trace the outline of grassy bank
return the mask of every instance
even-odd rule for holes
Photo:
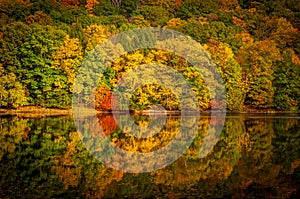
[[[51,116],[60,116],[71,115],[71,110],[67,109],[49,108],[40,107],[32,106],[25,106],[23,107],[19,107],[16,109],[6,109],[0,108],[0,116],[7,115],[13,115],[21,117],[31,117],[33,118]]]
[[[22,106],[24,107],[19,107],[15,109],[10,109],[0,108],[0,116],[11,115],[17,116],[20,117],[25,117],[34,118],[52,116],[65,116],[70,115],[70,117],[73,113],[71,109],[47,108],[34,106]],[[242,114],[290,114],[288,113],[299,114],[300,112],[300,111],[284,111],[273,109],[247,109],[239,112],[235,112],[227,111],[227,113]],[[147,110],[140,110],[138,111],[131,111],[130,110],[131,114],[138,115],[157,115],[167,113],[165,114],[172,115],[180,115],[181,112],[179,110],[165,111],[164,112]],[[88,116],[90,116],[96,114],[108,114],[112,112],[107,111],[97,111],[93,109],[90,109],[84,108],[76,111],[83,117]],[[206,111],[201,111],[200,115],[210,115],[212,111],[208,110]],[[124,112],[120,112],[120,114],[124,114]]]

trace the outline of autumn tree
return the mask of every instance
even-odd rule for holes
[[[226,100],[227,106],[230,110],[237,111],[242,110],[243,106],[245,92],[244,87],[242,80],[241,70],[242,70],[240,66],[235,59],[233,52],[229,45],[219,42],[215,41],[211,41],[203,47],[209,51],[215,63],[218,67],[222,76],[225,85],[226,91]]]
[[[28,99],[29,104],[52,107],[66,107],[70,105],[70,96],[68,96],[66,88],[67,77],[64,75],[62,70],[58,70],[52,67],[53,62],[51,56],[63,42],[65,35],[64,31],[58,30],[51,26],[42,26],[38,24],[31,24],[29,27],[21,23],[14,23],[4,29],[3,39],[1,42],[3,53],[1,59],[5,64],[6,70],[14,73],[16,77],[27,90],[29,92]]]
[[[295,110],[299,109],[300,101],[300,89],[299,84],[300,78],[299,73],[300,75],[300,60],[298,55],[291,49],[286,49],[282,54],[283,60],[277,61],[273,68],[274,68],[274,77],[273,81],[274,93],[274,107],[278,109],[287,110]]]
[[[134,14],[135,15],[142,15],[146,20],[150,21],[151,26],[155,26],[156,27],[165,25],[167,21],[171,18],[172,18],[172,14],[168,12],[166,8],[161,5],[156,5],[152,6],[146,5],[141,8],[135,11]]]
[[[28,25],[30,25],[32,23],[38,23],[42,25],[51,25],[53,22],[52,18],[47,15],[48,14],[43,13],[43,11],[38,11],[33,14],[35,15],[30,15],[25,17],[25,20]]]
[[[0,107],[12,108],[16,108],[19,106],[25,105],[27,101],[26,95],[27,95],[26,89],[23,87],[21,83],[17,81],[15,74],[11,73],[5,74],[5,69],[0,64]]]
[[[89,51],[93,50],[99,44],[110,36],[111,36],[113,31],[115,30],[114,26],[108,27],[110,26],[98,25],[94,24],[89,26],[85,29],[85,35],[87,39],[87,43],[86,50]]]
[[[218,0],[217,2],[219,6],[220,9],[225,11],[229,11],[235,9],[239,4],[238,0]]]
[[[273,41],[274,40],[279,48],[282,48],[286,46],[292,46],[295,41],[296,43],[297,37],[300,33],[298,29],[294,28],[293,26],[287,19],[283,18],[277,18],[279,19],[275,19],[276,23],[276,25],[273,31],[271,32],[270,37]]]
[[[83,58],[83,55],[82,48],[77,38],[73,39],[68,36],[70,35],[66,35],[63,45],[59,47],[59,49],[53,53],[52,58],[53,59],[55,63],[53,65],[56,69],[63,70],[66,75],[68,79],[67,82],[69,85],[69,91],[73,91],[72,87],[74,83],[78,67],[79,67]]]
[[[242,71],[243,79],[247,85],[246,90],[246,99],[245,103],[257,108],[267,108],[271,107],[273,102],[274,92],[272,84],[273,76],[273,66],[276,61],[281,59],[279,50],[276,46],[275,42],[271,40],[263,40],[265,41],[254,42],[253,44],[242,47],[239,52],[237,60],[242,67]]]
[[[100,3],[96,0],[86,0],[86,6],[85,4],[86,9],[90,12],[93,12],[94,6]]]
[[[178,17],[185,20],[189,18],[194,18],[205,15],[206,14],[213,13],[218,9],[218,5],[216,0],[212,1],[200,0],[182,0],[180,4],[178,4],[177,12],[176,13],[176,17]]]

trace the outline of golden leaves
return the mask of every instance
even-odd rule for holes
[[[245,45],[249,45],[253,44],[254,40],[249,33],[243,32],[241,33],[239,33],[235,35],[235,37],[240,38],[244,46]]]
[[[86,49],[88,52],[92,50],[103,41],[108,38],[108,37],[112,35],[112,33],[110,30],[110,28],[102,25],[93,24],[89,26],[84,31],[86,36],[88,40]]]
[[[90,12],[92,12],[95,5],[99,4],[100,3],[96,0],[86,0],[86,6],[85,4],[86,9]]]
[[[68,79],[68,83],[69,83],[73,84],[75,80],[77,67],[80,65],[82,58],[83,60],[83,55],[82,48],[80,44],[79,39],[75,38],[70,38],[70,36],[66,35],[63,45],[59,47],[59,48],[52,56],[52,57],[55,62],[56,63],[52,66],[56,68],[56,69],[60,69],[64,71],[67,75]]]
[[[174,18],[170,19],[167,23],[165,27],[164,25],[164,28],[174,29],[179,28],[187,24],[187,22],[179,18]]]
[[[247,23],[243,20],[240,18],[233,16],[232,17],[233,24],[242,28],[246,28],[247,27]]]

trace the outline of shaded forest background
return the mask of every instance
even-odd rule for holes
[[[79,67],[86,56],[102,41],[114,34],[135,28],[146,27],[159,27],[173,29],[188,35],[201,44],[207,50],[218,67],[224,80],[227,93],[227,109],[234,111],[239,111],[253,109],[273,109],[289,111],[298,111],[300,107],[300,2],[296,0],[271,1],[263,0],[250,1],[244,0],[159,0],[155,1],[145,0],[32,0],[0,0],[0,108],[15,108],[26,105],[39,106],[53,108],[70,108],[72,101],[72,92],[81,92],[85,89],[74,90],[73,85]],[[159,50],[139,50],[127,54],[116,60],[105,72],[96,91],[96,99],[91,99],[99,110],[110,110],[111,93],[121,75],[128,70],[141,64],[156,62],[168,65],[181,72],[186,79],[190,82],[198,98],[199,104],[202,110],[220,106],[221,102],[212,102],[207,88],[200,74],[181,58],[167,52]],[[168,110],[181,109],[173,93],[166,88],[156,85],[145,85],[137,90],[130,101],[130,109],[146,109],[157,103],[161,104]]]

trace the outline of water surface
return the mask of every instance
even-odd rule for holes
[[[88,138],[98,138],[97,132],[92,132],[88,135],[77,132],[72,117],[21,118],[10,116],[0,117],[0,198],[125,198],[184,198],[300,198],[300,115],[245,114],[243,115],[227,115],[223,130],[219,138],[211,137],[211,142],[217,143],[205,158],[199,158],[199,152],[210,123],[217,126],[218,119],[205,116],[200,118],[199,130],[195,139],[187,151],[174,163],[162,169],[151,172],[137,174],[124,172],[112,169],[99,162],[81,141]],[[99,123],[105,134],[117,146],[130,151],[145,152],[152,151],[164,146],[171,141],[177,131],[181,119],[177,116],[168,116],[162,132],[157,134],[151,139],[134,139],[119,129],[113,119],[112,115],[103,115],[98,117]],[[134,116],[133,118],[138,125],[145,126],[149,125],[150,118],[146,116]]]

